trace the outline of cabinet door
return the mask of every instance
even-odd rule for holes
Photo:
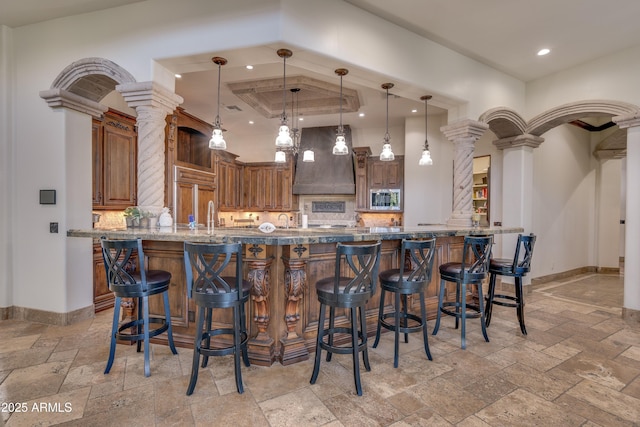
[[[265,167],[263,171],[262,182],[262,188],[264,192],[264,202],[262,208],[266,209],[270,209],[274,210],[277,209],[277,193],[276,188],[277,172],[276,167]]]
[[[370,188],[382,188],[386,187],[385,174],[385,163],[387,162],[382,162],[378,160],[372,160],[370,163]]]
[[[277,168],[275,174],[275,209],[278,210],[288,211],[293,209],[294,197],[292,191],[293,182],[291,169],[287,168],[285,169],[281,168]]]
[[[106,273],[100,244],[94,244],[93,251],[93,297],[94,307],[96,312],[102,311],[113,307],[114,303],[114,295],[110,290],[106,278]]]
[[[263,167],[252,167],[245,167],[244,186],[244,194],[245,208],[250,209],[260,209],[264,207]]]
[[[231,163],[220,161],[218,164],[218,171],[217,178],[218,180],[219,210],[236,210],[239,206],[239,194],[240,192],[238,167]]]
[[[386,162],[384,174],[385,182],[385,187],[394,188],[399,188],[402,182],[402,177],[400,169],[400,161],[395,160],[391,162]]]
[[[104,206],[113,207],[124,207],[136,205],[135,195],[136,193],[136,135],[132,128],[123,129],[111,125],[112,121],[106,121],[104,128],[103,172],[104,186]]]
[[[99,121],[94,119],[92,123],[92,202],[93,206],[98,206],[102,205],[103,195],[102,164],[103,164],[103,130],[102,123]]]
[[[209,201],[215,201],[216,194],[215,187],[211,185],[198,184],[195,188],[197,204],[196,208],[194,213],[198,222],[206,226],[207,222],[208,209]],[[215,209],[214,212],[215,215]]]
[[[174,217],[174,222],[182,224],[188,223],[188,217],[191,213],[195,215],[194,208],[194,184],[185,182],[176,182],[174,187],[176,203],[174,209],[175,210]]]

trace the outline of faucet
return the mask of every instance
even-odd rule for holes
[[[278,216],[278,220],[279,222],[282,216],[286,217],[285,218],[285,228],[288,229],[289,227],[289,218],[287,214],[283,213],[282,213]]]
[[[207,230],[208,232],[212,232],[214,228],[215,223],[214,216],[214,204],[212,200],[211,199],[208,203],[207,222]]]

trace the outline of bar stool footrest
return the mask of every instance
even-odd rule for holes
[[[461,308],[461,304],[457,302],[444,302],[440,308],[440,311],[445,314],[455,317],[460,318],[462,317],[462,312],[457,312],[446,309],[445,307]],[[466,310],[465,317],[470,318],[478,318],[482,316],[479,306],[472,304],[466,304]]]
[[[350,328],[344,327],[337,327],[330,329],[326,329],[322,331],[322,338],[320,342],[320,347],[328,352],[332,353],[343,354],[352,354],[353,352],[352,346],[341,346],[331,345],[324,341],[324,336],[329,336],[338,333],[342,333],[351,337],[352,331]],[[363,334],[358,330],[358,339],[361,341],[358,345],[358,352],[364,351],[367,345],[367,341],[363,338]]]
[[[508,295],[494,294],[492,303],[498,305],[508,307],[517,308],[520,304],[515,296]],[[496,300],[496,298],[509,300],[515,302],[502,301]]]
[[[200,354],[204,356],[222,356],[232,354],[235,352],[235,347],[233,344],[223,347],[213,347],[204,345],[204,341],[209,338],[220,335],[234,335],[234,328],[222,328],[210,331],[201,333],[201,341]],[[245,332],[240,332],[241,338],[240,347],[245,346],[248,341],[248,334]]]
[[[125,323],[119,326],[116,334],[115,335],[116,339],[135,342],[144,340],[144,333],[137,334],[129,333],[123,333],[123,331],[134,327],[143,326],[144,328],[144,319],[137,319]],[[149,338],[154,337],[168,330],[169,325],[164,318],[154,317],[150,317],[147,322],[148,323],[147,327],[151,324],[161,324],[158,328],[149,330]]]
[[[409,313],[405,313],[400,312],[400,320],[402,323],[402,319],[416,321],[414,322],[418,323],[413,326],[404,326],[398,325],[397,331],[403,333],[409,333],[418,332],[422,331],[424,324],[424,320],[420,317],[416,315]],[[385,313],[379,320],[381,326],[389,330],[394,331],[396,330],[395,323],[395,313]],[[389,318],[393,320],[394,323],[390,323],[385,320]]]

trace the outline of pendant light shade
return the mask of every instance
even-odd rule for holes
[[[336,74],[340,76],[340,122],[337,131],[336,141],[332,153],[335,155],[347,155],[349,152],[348,148],[346,144],[345,136],[342,119],[343,90],[343,76],[348,74],[348,70],[344,68],[339,68],[335,70]]]
[[[390,142],[389,128],[388,124],[389,118],[389,89],[394,87],[394,83],[385,83],[380,86],[386,90],[386,131],[383,140],[383,148],[380,157],[380,161],[393,161],[395,157],[392,150]]]
[[[292,88],[290,90],[292,94],[292,114],[291,112],[292,126],[291,131],[293,142],[293,153],[298,155],[300,147],[300,143],[301,133],[299,128],[298,130],[297,124],[299,121],[300,117],[298,109],[299,103],[298,97],[301,89],[299,88]],[[303,156],[303,162],[314,162],[315,158],[314,151],[310,149],[304,151]]]
[[[278,135],[275,142],[277,148],[289,148],[293,147],[293,140],[292,140],[287,122],[286,109],[286,59],[292,56],[292,51],[288,49],[278,49],[277,53],[279,57],[283,58],[283,110],[281,116],[281,121]]]
[[[279,150],[275,152],[275,157],[274,161],[277,163],[285,163],[286,161],[286,155],[284,151]]]
[[[420,99],[425,101],[425,141],[421,158],[420,157],[419,164],[421,166],[430,165],[434,164],[430,154],[427,135],[428,131],[427,124],[427,108],[428,100],[433,97],[430,95],[424,95]]]
[[[223,137],[221,125],[220,114],[220,92],[221,70],[221,66],[226,64],[227,60],[224,58],[215,56],[212,60],[218,67],[218,75],[217,98],[217,113],[213,127],[213,131],[212,136],[209,142],[209,148],[219,150],[226,150],[226,142]]]

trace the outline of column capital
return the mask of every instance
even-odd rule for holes
[[[95,118],[100,118],[108,109],[107,107],[83,97],[59,88],[44,90],[39,93],[40,97],[44,99],[51,108],[66,108],[88,114]]]
[[[141,106],[149,106],[163,109],[168,114],[172,113],[178,105],[183,102],[183,98],[166,88],[152,81],[140,82],[120,84],[116,86],[116,90],[121,93],[128,105],[133,108]]]
[[[612,121],[618,125],[620,129],[640,126],[640,111],[637,111],[623,115],[612,117]]]
[[[503,150],[507,148],[524,147],[528,147],[535,148],[539,147],[542,142],[544,142],[544,138],[537,136],[529,134],[524,134],[511,137],[504,138],[497,140],[493,141],[493,143],[498,149]]]
[[[439,128],[450,141],[454,141],[460,139],[470,139],[474,142],[482,136],[489,128],[488,124],[469,119],[464,119]]]

